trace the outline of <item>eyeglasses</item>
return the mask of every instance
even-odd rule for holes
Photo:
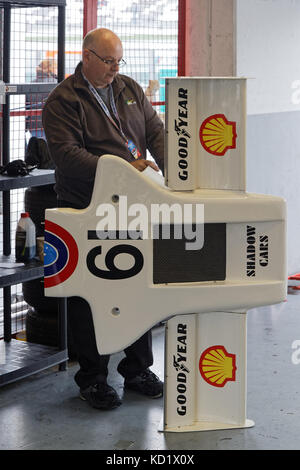
[[[116,65],[119,67],[124,67],[122,66],[126,65],[126,61],[123,59],[119,60],[121,61],[117,61],[114,59],[105,59],[99,56],[94,50],[88,49],[91,52],[104,63],[109,66]]]

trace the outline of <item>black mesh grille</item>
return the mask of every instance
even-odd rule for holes
[[[226,224],[222,223],[209,223],[204,225],[204,245],[202,249],[198,250],[186,250],[186,242],[190,241],[185,238],[179,239],[174,239],[174,226],[171,226],[170,233],[170,240],[162,239],[162,225],[159,226],[159,238],[153,240],[153,284],[168,283],[199,282],[210,281],[218,281],[225,280],[226,274]]]

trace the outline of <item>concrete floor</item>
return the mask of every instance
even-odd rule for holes
[[[163,399],[153,400],[138,396],[132,392],[123,393],[122,379],[116,371],[116,366],[120,359],[120,353],[111,357],[109,381],[123,397],[123,406],[109,412],[98,411],[91,408],[78,397],[78,390],[72,378],[78,366],[70,361],[67,372],[59,372],[56,368],[52,368],[25,379],[0,388],[0,450],[50,450],[71,449],[124,450],[159,450],[274,449],[300,449],[300,365],[292,362],[292,353],[300,360],[300,293],[292,292],[285,302],[276,306],[260,308],[248,312],[248,418],[253,419],[255,424],[254,428],[220,431],[179,433],[163,433],[158,431],[163,411]],[[161,326],[153,331],[155,361],[153,370],[163,379],[164,330]],[[299,340],[299,355],[291,346],[295,340]]]

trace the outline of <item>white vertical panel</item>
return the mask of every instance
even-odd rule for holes
[[[166,147],[167,162],[166,167],[166,184],[173,190],[213,189],[237,190],[244,191],[246,187],[246,79],[230,78],[189,78],[167,78]]]
[[[219,386],[213,385],[214,375],[216,372],[212,365],[213,372],[206,372],[208,375],[206,381],[203,377],[204,372],[200,373],[200,363],[196,379],[197,413],[196,419],[197,423],[202,421],[224,423],[244,426],[246,419],[246,314],[223,312],[214,312],[210,313],[197,315],[197,336],[196,340],[197,350],[196,357],[198,362],[204,352],[210,349],[210,355],[216,358],[215,362],[216,366],[220,367],[220,382]],[[217,346],[224,348],[225,354],[236,368],[236,370],[229,370],[229,375],[221,376],[224,362],[218,353],[221,349]],[[208,357],[208,352],[204,355]],[[212,374],[210,378],[208,376]]]
[[[246,79],[197,79],[197,118],[199,139],[196,156],[197,160],[197,188],[209,189],[246,190],[246,83]],[[207,141],[207,147],[203,146],[200,140],[206,137],[204,132],[211,132],[211,141]],[[222,139],[227,139],[228,146],[221,152],[222,147],[215,149]]]
[[[293,0],[237,0],[237,13],[236,17],[237,35],[236,43],[237,47],[237,75],[251,77],[248,83],[248,114],[252,115],[283,112],[300,110],[300,61],[295,59],[299,53],[300,30],[299,26],[300,20],[300,2]],[[259,147],[261,143],[256,141],[254,146]]]
[[[246,380],[247,376],[246,319],[246,313],[220,312],[213,312],[190,315],[177,316],[168,321],[166,333],[165,382],[164,430],[179,432],[240,427],[248,427],[254,423],[246,419]],[[179,368],[182,364],[185,370]]]

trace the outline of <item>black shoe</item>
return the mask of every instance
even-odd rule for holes
[[[148,396],[152,398],[160,398],[163,394],[163,384],[160,380],[150,369],[146,369],[146,370],[142,372],[138,375],[131,379],[125,379],[124,384],[125,389],[133,390],[142,394]]]
[[[92,385],[84,389],[80,389],[80,398],[85,401],[86,401],[94,408],[105,410],[113,409],[121,405],[122,402],[117,393],[112,387],[106,384],[99,383],[99,384]]]

